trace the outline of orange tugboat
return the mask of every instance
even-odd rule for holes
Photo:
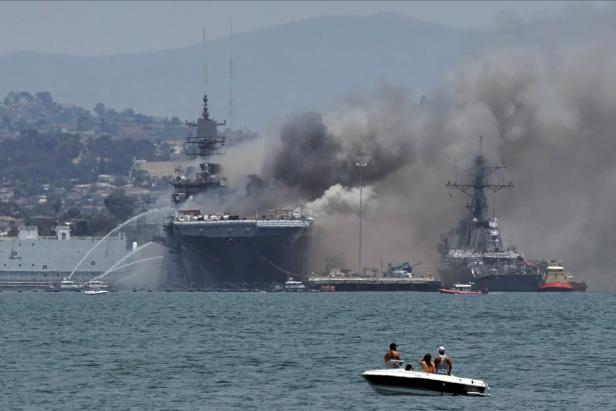
[[[542,284],[540,284],[537,291],[542,292],[569,292],[576,291],[570,280],[572,276],[564,270],[564,268],[561,263],[552,260],[548,265],[544,276],[544,280]]]

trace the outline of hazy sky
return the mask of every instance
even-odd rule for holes
[[[235,31],[239,32],[310,17],[339,14],[370,14],[380,12],[393,12],[461,28],[478,29],[482,30],[494,28],[503,23],[520,20],[540,20],[573,8],[604,7],[606,2],[580,3],[550,1],[542,2],[517,2],[513,1],[491,2],[474,1],[470,2],[350,2],[275,2],[14,2],[0,2],[0,54],[23,50],[86,55],[125,53],[151,51],[193,44],[201,40],[203,27],[206,27],[208,39],[228,34],[231,19]]]

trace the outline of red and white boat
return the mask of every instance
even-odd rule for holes
[[[564,267],[559,262],[551,261],[547,267],[543,283],[539,285],[538,290],[540,292],[567,292],[576,291],[570,280],[572,276],[564,270]]]
[[[487,294],[488,290],[472,290],[472,285],[474,284],[468,283],[464,284],[460,283],[456,283],[453,288],[441,288],[437,290],[441,293],[448,294],[457,294],[470,295],[483,294]]]

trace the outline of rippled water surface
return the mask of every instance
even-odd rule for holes
[[[616,294],[588,293],[560,294],[490,294],[483,296],[454,296],[431,293],[115,293],[90,297],[79,293],[13,292],[0,292],[0,401],[2,409],[332,409],[475,409],[496,410],[525,409],[616,409]],[[413,360],[443,344],[454,361],[454,375],[487,379],[492,393],[490,398],[386,396],[377,395],[360,377],[362,371],[380,366],[387,344],[396,341],[404,359]]]

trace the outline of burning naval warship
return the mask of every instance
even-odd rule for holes
[[[178,175],[172,181],[173,188],[172,199],[176,206],[175,215],[171,217],[165,227],[164,243],[169,248],[167,285],[192,289],[210,289],[256,287],[266,287],[276,282],[284,282],[290,269],[301,269],[303,246],[301,239],[313,223],[312,218],[305,216],[300,208],[289,210],[274,210],[247,218],[231,213],[218,210],[182,209],[182,205],[196,196],[219,195],[225,191],[227,180],[220,175],[222,168],[219,164],[210,162],[210,156],[219,154],[226,138],[218,133],[218,127],[225,125],[210,118],[207,94],[203,99],[203,108],[201,116],[196,123],[187,123],[194,131],[185,139],[185,154],[199,158],[199,169],[191,175]]]
[[[513,183],[495,183],[489,179],[496,172],[503,169],[503,165],[489,165],[482,152],[482,139],[481,138],[479,153],[474,160],[469,181],[462,182],[458,181],[448,182],[447,187],[459,190],[471,199],[467,205],[468,213],[450,233],[443,243],[440,251],[443,256],[443,260],[439,267],[439,274],[444,285],[450,287],[456,283],[472,283],[475,289],[494,291],[536,291],[542,279],[542,275],[538,262],[526,259],[510,247],[503,245],[501,229],[497,217],[489,215],[487,193],[493,195],[500,190],[512,188]]]

